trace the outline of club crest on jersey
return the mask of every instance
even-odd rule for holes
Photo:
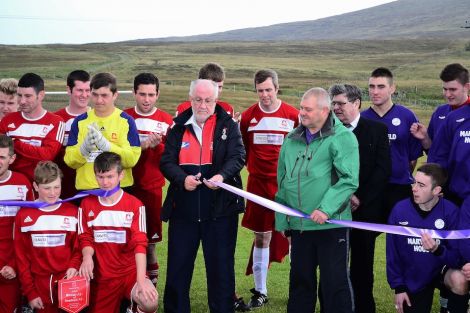
[[[181,145],[181,149],[188,149],[190,145],[190,143],[188,142],[183,141]]]
[[[281,128],[286,129],[288,128],[288,122],[284,119],[282,119],[281,124]]]
[[[63,223],[65,224],[63,225],[70,225],[70,219],[68,217],[64,217]]]
[[[17,192],[18,192],[18,196],[22,199],[24,198],[24,191],[23,186],[19,186]]]
[[[437,229],[441,229],[444,228],[445,224],[445,222],[441,219],[437,219],[434,224]]]
[[[393,118],[392,121],[392,125],[397,126],[399,126],[401,124],[401,120],[398,118]]]
[[[132,214],[131,213],[127,213],[125,217],[126,219],[126,221],[131,221],[132,219]]]

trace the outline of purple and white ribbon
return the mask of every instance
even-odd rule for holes
[[[87,190],[81,191],[74,196],[69,198],[57,201],[51,204],[46,202],[36,201],[29,201],[7,200],[0,200],[0,205],[5,206],[19,206],[24,207],[41,208],[57,204],[71,201],[85,197],[91,195],[102,197],[108,197],[120,190],[120,184],[111,190],[105,190],[99,189]]]
[[[333,220],[331,219],[326,222],[333,224],[359,229],[393,234],[416,237],[421,237],[423,233],[428,233],[432,238],[445,239],[461,239],[470,238],[470,229],[460,230],[443,230],[425,229],[402,226],[371,223],[343,220]],[[238,195],[248,200],[258,204],[276,212],[291,216],[310,219],[310,215],[304,213],[273,201],[224,183],[212,181],[210,182],[221,188]]]

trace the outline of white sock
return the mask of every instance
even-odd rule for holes
[[[266,284],[269,261],[269,248],[260,248],[254,247],[253,256],[253,268],[252,266],[253,271],[255,286],[255,290],[256,290],[265,295],[267,295],[267,288]]]

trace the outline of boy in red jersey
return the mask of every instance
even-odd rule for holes
[[[14,220],[19,208],[18,206],[0,205],[0,290],[3,290],[0,294],[0,312],[14,312],[19,303],[20,297],[20,288],[18,276],[18,271],[15,259],[13,239],[13,232]],[[0,200],[34,200],[32,190],[31,184],[24,175],[9,170],[9,165],[14,162],[16,156],[14,152],[13,140],[9,137],[5,135],[0,135]]]
[[[118,312],[121,300],[126,298],[137,304],[137,312],[155,312],[158,304],[158,295],[156,289],[145,275],[146,269],[146,255],[147,241],[145,215],[145,209],[140,200],[122,190],[119,186],[124,174],[120,156],[112,152],[103,152],[95,159],[94,169],[97,182],[101,189],[109,191],[119,189],[107,197],[88,196],[82,201],[79,210],[79,239],[83,257],[83,261],[80,267],[80,275],[93,280],[89,313],[99,313]],[[94,269],[96,261],[96,272]]]
[[[173,119],[171,115],[155,106],[160,94],[158,77],[151,73],[140,73],[134,79],[134,96],[136,104],[135,107],[129,108],[124,111],[134,118],[139,135],[142,152],[141,156],[136,166],[132,168],[135,183],[132,189],[132,194],[142,201],[145,206],[146,214],[148,246],[147,249],[147,273],[152,283],[156,286],[158,278],[158,264],[156,250],[156,244],[162,241],[162,223],[160,218],[162,203],[162,188],[165,184],[165,179],[161,173],[159,165],[161,156],[163,152],[166,139],[167,132],[173,124]]]
[[[50,205],[40,208],[21,207],[16,216],[14,240],[17,266],[22,290],[26,297],[31,308],[37,312],[55,313],[59,312],[57,298],[56,281],[65,278],[70,278],[77,275],[81,257],[78,245],[77,228],[77,207],[69,203],[56,203],[60,196],[62,173],[57,165],[50,161],[40,161],[35,169],[33,186],[38,194],[38,201],[45,202]]]

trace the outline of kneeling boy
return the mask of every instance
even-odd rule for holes
[[[145,275],[146,271],[146,253],[147,241],[145,225],[145,209],[140,200],[122,190],[119,186],[124,174],[120,156],[112,152],[104,152],[95,159],[94,166],[95,176],[100,189],[107,191],[116,191],[105,197],[88,196],[81,203],[79,210],[79,239],[82,250],[83,260],[80,269],[80,275],[93,280],[90,302],[90,313],[97,313],[118,312],[122,300],[126,298],[136,303],[138,312],[155,312],[158,304],[158,295],[156,289]],[[94,270],[96,260],[96,272]]]

